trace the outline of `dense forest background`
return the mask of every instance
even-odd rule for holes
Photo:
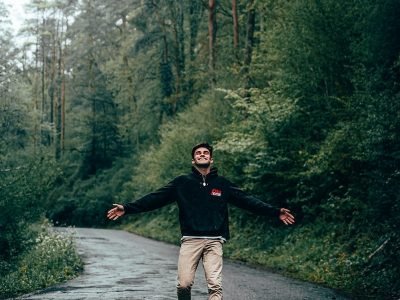
[[[215,164],[221,173],[251,193],[274,205],[289,207],[297,216],[297,225],[286,229],[277,222],[231,208],[232,239],[226,246],[226,256],[274,268],[292,276],[328,285],[351,293],[355,298],[396,299],[400,296],[400,233],[400,85],[400,2],[396,0],[247,0],[212,0],[206,1],[136,0],[103,1],[97,0],[32,0],[26,7],[29,16],[16,38],[8,18],[9,8],[0,0],[0,245],[0,273],[12,270],[12,259],[30,245],[26,238],[29,226],[44,216],[58,225],[109,226],[104,214],[111,204],[130,201],[166,183],[175,176],[189,171],[191,145],[206,140],[215,145]],[[128,217],[122,221],[125,228],[163,240],[178,242],[177,206],[172,205],[152,213]]]

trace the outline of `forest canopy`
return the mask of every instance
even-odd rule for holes
[[[190,147],[201,141],[208,141],[215,146],[215,164],[221,173],[249,192],[274,205],[292,209],[298,220],[296,227],[282,230],[277,223],[231,208],[233,237],[225,252],[230,257],[275,268],[293,276],[339,288],[361,298],[394,299],[400,296],[399,274],[400,174],[400,34],[400,2],[396,0],[293,0],[206,1],[132,0],[107,1],[95,0],[31,0],[25,9],[29,14],[17,36],[13,35],[8,17],[10,9],[0,0],[0,190],[1,263],[22,250],[27,226],[44,216],[57,225],[94,226],[109,226],[104,213],[114,203],[130,201],[165,184],[174,177],[190,171]],[[122,225],[146,235],[174,242],[178,241],[176,207],[171,206],[150,214],[131,217]],[[10,204],[19,211],[18,218],[9,219]],[[16,225],[20,235],[9,236]],[[251,253],[240,250],[253,247]]]

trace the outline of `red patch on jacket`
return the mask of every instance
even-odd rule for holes
[[[214,189],[216,188],[212,189],[211,194],[212,196],[216,196],[221,197],[222,195],[222,191],[218,189]]]

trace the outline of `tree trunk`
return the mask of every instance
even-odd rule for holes
[[[96,127],[97,121],[96,98],[94,95],[95,90],[94,83],[94,59],[90,53],[89,62],[88,74],[89,76],[88,80],[89,86],[89,93],[92,104],[92,109],[91,137],[91,141],[89,170],[89,174],[95,174],[97,170],[96,159],[97,161],[97,125]],[[90,35],[90,47],[93,48],[93,39]]]
[[[192,1],[189,7],[190,36],[189,37],[189,60],[190,60],[188,68],[188,90],[187,92],[190,96],[192,93],[195,80],[194,79],[194,72],[195,50],[199,26],[202,16],[203,9],[198,1]]]
[[[184,89],[185,83],[184,85],[185,63],[185,43],[184,38],[185,40],[184,31],[184,16],[183,1],[177,1],[178,9],[176,28],[176,63],[177,78],[176,87],[177,105],[181,104],[182,99],[184,99]],[[175,106],[174,113],[176,109]]]
[[[209,64],[210,78],[210,82],[211,86],[214,86],[216,82],[215,65],[215,61],[216,57],[215,53],[216,33],[217,28],[216,21],[216,5],[217,0],[209,0],[209,18],[208,22],[209,44]]]
[[[63,57],[62,48],[62,34],[59,28],[59,20],[57,23],[57,33],[58,39],[57,43],[58,49],[58,59],[57,64],[58,68],[57,81],[57,99],[55,107],[55,112],[56,116],[55,121],[55,134],[56,138],[55,145],[55,156],[58,160],[61,156],[61,130],[62,124],[61,126],[62,120],[62,80],[62,55]],[[61,24],[61,29],[63,26]]]
[[[174,19],[176,20],[173,24],[174,35],[175,41],[174,49],[175,61],[176,79],[175,88],[175,97],[173,98],[173,102],[172,113],[175,114],[178,105],[182,99],[184,99],[183,95],[184,91],[184,74],[185,70],[184,37],[184,30],[183,25],[184,21],[183,6],[183,2],[178,0],[177,5],[177,12],[175,16],[173,15]]]
[[[66,127],[65,120],[65,103],[66,97],[65,92],[66,88],[65,67],[65,49],[67,48],[67,42],[68,41],[64,40],[64,51],[60,52],[61,62],[61,154],[63,154],[65,150],[65,125]],[[65,32],[69,31],[68,30],[68,20],[66,16],[66,25]],[[62,50],[62,48],[59,49]]]
[[[50,123],[54,125],[55,119],[55,109],[56,105],[55,98],[55,92],[57,83],[56,82],[56,36],[58,33],[58,27],[55,35],[54,33],[52,38],[51,53],[51,62],[50,83],[49,93],[50,109]],[[54,140],[54,136],[51,136],[52,143]]]
[[[239,41],[239,26],[238,21],[237,6],[237,2],[236,0],[232,0],[232,8],[233,26],[233,45],[235,49],[237,49]]]
[[[37,71],[38,71],[39,65],[40,43],[39,32],[40,31],[39,26],[40,28],[39,21],[39,16],[38,16],[36,29],[37,35],[36,34],[35,55],[35,72],[33,76],[33,96],[34,108],[35,112],[39,112],[39,75]],[[39,118],[35,118],[34,123],[34,130],[33,139],[34,153],[38,152],[37,151],[38,146],[40,142],[40,120]]]
[[[46,86],[45,77],[46,68],[45,49],[45,43],[44,36],[42,36],[41,39],[41,92],[41,125],[43,125],[46,119],[45,120],[46,112],[46,101],[45,84]],[[47,146],[50,142],[49,140],[49,136],[48,132],[44,131],[42,126],[41,132],[42,142],[42,144],[47,144]],[[42,29],[46,28],[45,27],[45,19],[43,15],[42,22]]]
[[[65,149],[65,98],[66,100],[65,93],[66,88],[65,83],[65,74],[64,76],[65,71],[65,67],[64,56],[62,59],[62,75],[61,82],[62,80],[61,87],[61,155],[64,153]]]
[[[250,0],[247,16],[246,37],[246,42],[244,62],[244,72],[245,84],[245,88],[248,89],[250,88],[252,84],[252,80],[250,74],[250,67],[252,60],[252,55],[254,43],[255,20],[256,13],[255,15],[255,13],[254,0]]]

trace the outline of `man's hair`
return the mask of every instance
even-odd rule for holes
[[[192,153],[192,158],[194,158],[195,151],[199,148],[203,147],[209,150],[210,154],[210,155],[212,158],[213,148],[208,142],[203,142],[201,143],[200,143],[196,145],[192,148],[191,155]]]

